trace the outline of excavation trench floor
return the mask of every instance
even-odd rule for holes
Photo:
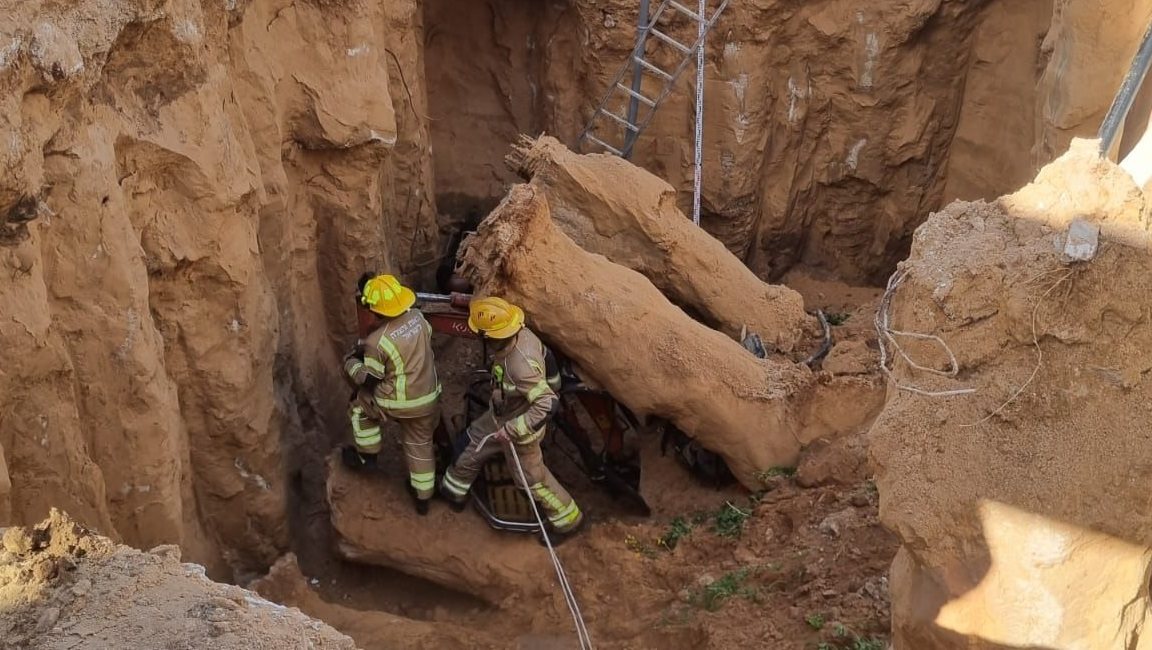
[[[886,573],[896,549],[895,538],[878,524],[876,491],[866,472],[866,437],[862,433],[805,456],[798,475],[773,477],[773,489],[754,495],[734,484],[723,488],[701,484],[661,450],[659,435],[646,426],[638,439],[643,468],[642,489],[653,511],[650,519],[634,516],[593,485],[555,445],[549,454],[549,465],[591,514],[593,524],[584,541],[590,550],[567,569],[599,647],[651,648],[766,647],[789,649],[874,647],[887,638],[889,613]],[[324,470],[320,463],[303,474],[298,494],[305,495],[293,521],[300,567],[310,590],[325,602],[363,612],[386,612],[400,617],[478,631],[477,647],[499,638],[494,647],[547,648],[575,647],[570,620],[520,609],[502,609],[470,596],[394,570],[351,563],[337,557],[324,491]],[[867,341],[878,289],[847,286],[811,272],[795,272],[786,279],[805,296],[807,308],[838,314],[837,340]],[[468,379],[481,363],[477,344],[460,339],[437,340],[441,376],[446,379],[444,405],[447,417],[460,421]],[[342,629],[369,650],[387,647],[395,634]],[[379,486],[404,480],[397,447],[380,472]],[[446,528],[435,532],[442,543],[468,545]],[[442,638],[441,647],[457,647],[458,635]],[[308,611],[308,602],[287,602]],[[479,517],[470,510],[459,517]]]

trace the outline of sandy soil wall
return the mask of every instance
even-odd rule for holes
[[[864,8],[846,1],[808,3],[761,0],[731,4],[714,33],[706,76],[704,225],[759,273],[774,276],[801,259],[826,265],[854,279],[874,277],[899,259],[908,236],[922,214],[941,203],[948,150],[961,101],[971,35],[985,2],[880,2]],[[451,78],[430,97],[436,147],[452,146],[451,161],[436,162],[441,179],[456,179],[444,191],[472,193],[473,204],[493,206],[511,176],[500,168],[501,147],[492,148],[492,133],[546,131],[571,145],[631,49],[635,33],[636,3],[625,0],[557,2],[524,13],[514,1],[486,0],[470,6],[466,52],[448,56],[429,55],[429,78]],[[685,75],[637,146],[634,161],[680,189],[682,208],[690,204],[692,119],[690,75]],[[425,6],[429,24],[451,24],[456,3],[434,0]],[[690,42],[686,23],[672,33]]]
[[[117,539],[144,547],[173,541],[221,577],[263,569],[286,547],[285,484],[301,445],[318,431],[342,429],[326,419],[339,413],[343,395],[332,392],[339,352],[354,320],[347,289],[366,265],[418,274],[436,249],[429,162],[421,76],[398,73],[421,68],[421,17],[415,2],[379,3],[340,2],[91,0],[66,3],[20,3],[0,20],[3,149],[0,218],[5,223],[0,280],[0,444],[6,464],[0,508],[17,522],[35,521],[56,504]]]
[[[1102,3],[1073,0],[875,2],[866,7],[844,0],[808,2],[759,0],[730,4],[709,43],[706,74],[704,226],[762,276],[775,278],[799,261],[826,267],[853,281],[880,281],[907,252],[912,231],[929,213],[955,198],[992,198],[1017,189],[1066,148],[1072,137],[1090,135],[1098,128],[1152,11],[1149,0],[1112,0]],[[424,4],[430,31],[428,62],[439,196],[446,211],[457,214],[492,208],[515,177],[500,165],[510,134],[547,132],[572,146],[634,42],[636,2],[624,0],[540,3],[527,10],[512,0],[485,0],[462,6],[449,0],[430,0]],[[681,210],[691,206],[692,74],[686,74],[637,145],[634,161],[678,189]],[[686,25],[672,33],[690,41]]]
[[[413,282],[430,276],[440,251],[438,225],[477,205],[494,204],[513,174],[501,163],[514,134],[548,131],[567,142],[574,138],[631,45],[635,4],[624,0],[540,3],[428,0],[72,0],[8,3],[0,14],[0,305],[0,522],[32,523],[54,503],[113,537],[141,547],[175,541],[219,578],[266,568],[288,544],[285,517],[289,479],[300,464],[345,431],[337,362],[354,323],[347,289],[365,267],[392,268]],[[849,279],[878,278],[902,255],[915,225],[948,194],[974,194],[994,176],[1017,179],[1026,146],[1034,164],[1057,152],[1072,134],[1094,129],[1119,77],[1149,11],[1148,0],[1030,2],[886,1],[862,9],[847,0],[734,2],[709,46],[705,226],[763,277],[778,275],[799,259],[837,270]],[[635,160],[680,190],[688,189],[690,112],[686,79],[640,143]],[[1030,142],[1023,116],[1002,127],[1020,136],[1000,149],[1002,131],[985,125],[1009,106],[1034,105]],[[1015,55],[1036,48],[1035,69]]]

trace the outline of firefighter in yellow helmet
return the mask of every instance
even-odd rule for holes
[[[359,290],[359,300],[376,317],[372,333],[345,358],[344,370],[358,389],[349,411],[356,446],[344,449],[344,461],[349,467],[358,468],[375,465],[376,457],[382,446],[381,425],[387,417],[399,422],[402,443],[409,472],[409,492],[414,497],[417,513],[427,514],[429,501],[435,491],[435,460],[432,441],[440,416],[438,400],[442,389],[436,373],[431,342],[431,327],[419,310],[413,309],[416,297],[412,290],[403,286],[393,275],[378,275],[365,280]]]
[[[463,507],[470,488],[485,462],[493,455],[501,452],[505,444],[513,444],[520,461],[532,495],[547,516],[553,538],[558,541],[578,529],[583,522],[583,516],[575,501],[544,465],[540,443],[553,410],[559,406],[559,399],[547,376],[547,350],[539,338],[524,325],[524,313],[520,308],[496,297],[474,299],[470,305],[469,327],[494,344],[492,367],[493,390],[488,411],[468,427],[469,444],[445,474],[440,486],[441,494],[459,509]],[[521,479],[514,468],[512,472],[519,484]],[[481,447],[488,434],[495,434]]]

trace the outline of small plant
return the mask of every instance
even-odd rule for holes
[[[823,615],[818,613],[808,614],[804,621],[814,630],[819,631],[825,626],[825,620]]]
[[[750,573],[750,569],[744,568],[726,574],[704,587],[702,592],[696,601],[708,611],[716,611],[725,601],[734,596],[740,595],[753,598],[756,594],[755,590],[744,587],[744,583]]]
[[[683,517],[677,515],[670,523],[667,529],[664,533],[658,540],[659,544],[669,551],[674,550],[678,544],[680,540],[688,536],[693,529],[694,525]]]
[[[741,536],[745,523],[752,513],[743,511],[727,501],[724,506],[716,515],[713,524],[713,532],[722,537],[733,538],[737,538]]]
[[[817,650],[885,650],[887,646],[884,640],[876,637],[862,638],[845,625],[836,622],[833,628],[833,637],[844,641],[823,641],[818,644]],[[817,614],[809,616],[805,621],[814,629],[819,630],[816,624],[823,626],[823,617]],[[851,645],[847,645],[849,636]]]
[[[625,538],[625,544],[628,549],[647,558],[652,558],[656,557],[656,552],[645,542],[640,540],[634,536],[629,534]]]
[[[762,483],[767,483],[769,479],[780,477],[790,477],[794,476],[796,472],[796,468],[792,467],[785,467],[779,466],[758,472],[754,477]]]
[[[851,314],[847,312],[840,312],[836,313],[830,313],[825,316],[829,324],[833,326],[840,326],[850,319]]]

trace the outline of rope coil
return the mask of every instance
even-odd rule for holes
[[[908,274],[908,269],[895,272],[890,278],[875,317],[874,324],[877,332],[880,355],[880,367],[898,389],[929,397],[943,397],[972,394],[977,390],[973,388],[964,388],[952,390],[933,391],[903,384],[896,380],[889,367],[889,347],[913,369],[949,378],[956,377],[959,372],[959,364],[955,355],[946,342],[940,337],[936,335],[896,330],[891,327],[890,308],[895,289],[900,285]],[[906,353],[898,341],[898,337],[935,342],[947,355],[949,361],[947,370],[940,370],[917,363]]]

